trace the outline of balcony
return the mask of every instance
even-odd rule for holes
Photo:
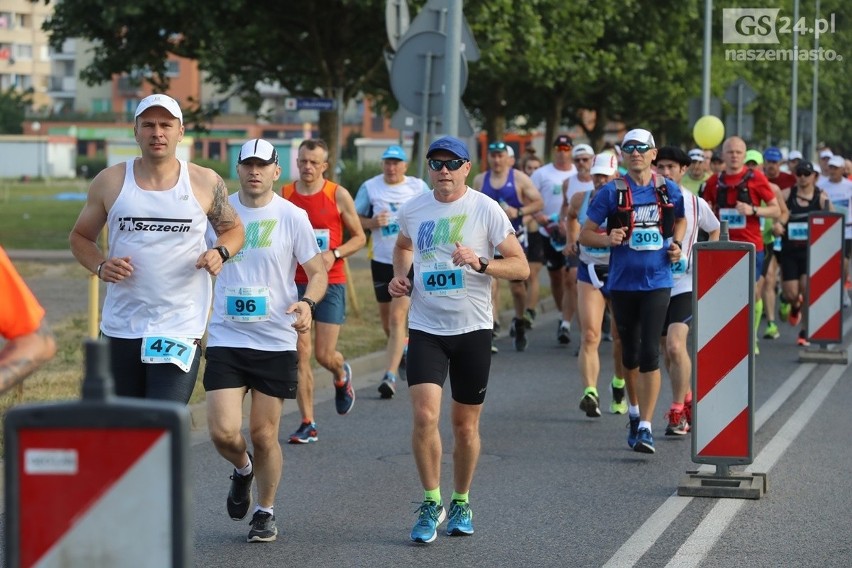
[[[69,39],[64,42],[60,50],[49,49],[49,59],[56,61],[75,61],[77,42],[75,39]]]
[[[48,91],[49,96],[56,98],[74,98],[76,91],[76,77],[63,77],[49,76]]]

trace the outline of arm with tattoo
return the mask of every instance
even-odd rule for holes
[[[210,223],[218,237],[215,246],[225,246],[228,250],[231,257],[241,249],[244,239],[244,229],[236,211],[229,201],[227,188],[222,178],[216,174],[216,183],[213,189],[213,201],[207,216]]]

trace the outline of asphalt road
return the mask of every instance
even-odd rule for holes
[[[558,346],[555,339],[556,313],[539,316],[527,352],[513,352],[509,338],[499,339],[481,425],[482,455],[471,494],[476,534],[470,537],[440,537],[429,546],[412,545],[407,538],[422,494],[410,450],[410,406],[404,384],[393,400],[380,400],[376,391],[379,375],[375,362],[365,357],[356,368],[357,401],[350,416],[336,416],[329,387],[318,392],[317,415],[320,442],[304,446],[284,445],[285,468],[276,506],[280,539],[272,544],[246,544],[248,522],[231,522],[224,509],[231,467],[219,457],[203,430],[193,431],[190,460],[193,483],[191,537],[195,567],[265,566],[556,566],[849,566],[852,562],[852,489],[847,479],[852,463],[846,437],[852,429],[847,397],[852,376],[849,366],[799,364],[793,328],[782,324],[782,337],[777,341],[760,340],[761,354],[756,360],[755,445],[753,471],[767,473],[769,491],[759,500],[677,497],[676,490],[686,471],[698,467],[692,463],[689,438],[666,438],[662,415],[671,396],[665,379],[654,425],[658,452],[650,456],[633,452],[626,445],[626,418],[609,414],[590,420],[577,407],[581,394],[574,352],[578,336],[575,330],[570,346]],[[442,430],[445,445],[442,490],[447,498],[451,491],[451,439],[448,426],[448,399],[445,395]],[[286,403],[281,429],[282,444],[299,421],[295,402]],[[601,387],[612,374],[609,342],[602,345]],[[848,350],[852,315],[845,311],[845,346]]]

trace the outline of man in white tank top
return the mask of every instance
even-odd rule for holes
[[[107,168],[99,173],[90,185],[87,201],[70,235],[70,247],[77,260],[107,284],[101,327],[102,335],[109,340],[116,395],[188,402],[195,384],[200,356],[198,346],[206,326],[211,297],[211,275],[217,275],[225,261],[243,247],[244,226],[229,201],[225,183],[213,170],[176,159],[176,149],[184,134],[181,108],[175,100],[160,93],[142,99],[135,112],[134,134],[142,156]],[[109,233],[108,255],[98,247],[97,239],[106,225]],[[218,237],[212,248],[206,248],[205,233],[209,222]]]
[[[226,503],[229,516],[235,520],[245,519],[252,504],[251,482],[257,476],[257,503],[254,510],[247,542],[270,542],[278,537],[273,507],[282,471],[283,456],[278,439],[280,418],[285,400],[296,398],[298,379],[297,336],[311,332],[313,309],[325,294],[328,278],[312,226],[306,212],[273,192],[273,186],[281,173],[276,149],[266,140],[255,139],[243,144],[239,156],[237,169],[241,189],[229,199],[245,225],[246,238],[242,250],[225,265],[216,280],[213,309],[207,343],[204,381],[209,432],[217,451],[235,467]],[[250,433],[254,454],[248,453],[246,440],[241,432],[243,401],[247,391],[251,391]],[[308,277],[305,293],[300,298],[295,281],[296,264],[302,265]]]

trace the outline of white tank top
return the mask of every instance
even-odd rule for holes
[[[278,195],[274,195],[272,201],[263,207],[253,208],[242,206],[237,192],[229,198],[245,227],[245,243],[241,251],[227,262],[216,279],[213,312],[208,331],[208,347],[219,346],[249,348],[264,351],[296,351],[297,333],[292,326],[296,315],[285,313],[288,307],[299,299],[295,279],[296,265],[305,263],[320,253],[314,230],[305,211]]]
[[[132,159],[126,163],[124,184],[107,217],[110,257],[130,257],[134,272],[130,277],[118,283],[108,283],[100,329],[108,336],[131,339],[151,335],[200,338],[204,334],[211,301],[211,280],[206,270],[194,267],[198,257],[207,249],[204,237],[208,222],[207,217],[191,190],[187,163],[180,160],[180,174],[175,186],[167,190],[143,190],[136,185]]]

